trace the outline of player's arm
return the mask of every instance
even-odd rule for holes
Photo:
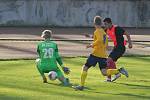
[[[40,60],[40,53],[39,44],[37,47],[37,59],[35,61],[37,65]]]
[[[92,48],[97,45],[102,45],[100,44],[104,41],[102,41],[102,37],[99,33],[95,32],[94,34],[97,39],[96,40],[96,41],[91,44],[87,45],[87,48],[93,47]]]
[[[39,57],[40,55],[39,44],[37,47],[37,53]]]
[[[119,27],[117,27],[116,30],[116,34],[123,35],[125,35],[128,40],[128,44],[129,42],[128,47],[131,48],[132,48],[132,43],[131,38],[129,34],[129,33],[126,32],[123,28]]]
[[[124,34],[128,40],[129,45],[127,46],[130,48],[132,48],[132,43],[131,38],[129,33],[125,32],[124,33]]]
[[[107,50],[109,50],[108,39],[107,33],[105,36],[105,39],[106,37],[105,42]]]
[[[44,73],[40,67],[38,65],[39,60],[40,62],[40,58],[37,58],[36,61],[37,65],[36,66],[39,72],[42,77],[45,77]],[[37,51],[38,57],[40,57],[40,53],[39,44],[37,47]]]
[[[56,50],[55,48],[56,55],[56,59],[58,63],[61,67],[64,67],[61,57],[59,54],[58,48],[56,44]]]
[[[65,67],[62,60],[60,55],[59,54],[57,44],[56,46],[56,50],[55,48],[56,55],[56,59],[58,63],[61,67],[65,74],[69,74],[70,72],[69,68]]]
[[[96,36],[96,42],[95,40],[92,44],[92,47],[99,45],[101,45],[103,42],[102,36],[97,32],[93,34]]]
[[[85,37],[89,38],[93,38],[93,35],[87,34],[85,34]]]

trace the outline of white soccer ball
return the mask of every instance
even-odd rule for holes
[[[52,80],[56,80],[57,78],[57,73],[54,71],[50,71],[48,74],[49,79]]]

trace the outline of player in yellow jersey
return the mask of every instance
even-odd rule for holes
[[[101,71],[101,72],[104,76],[115,75],[113,74],[121,73],[127,77],[128,77],[128,73],[127,72],[124,68],[116,69],[107,69],[107,47],[108,41],[105,31],[102,29],[101,24],[102,26],[102,21],[100,16],[95,16],[94,21],[94,25],[96,30],[95,31],[93,37],[94,40],[92,44],[88,45],[87,44],[87,48],[93,47],[91,48],[93,48],[92,52],[88,58],[85,64],[82,69],[81,78],[81,82],[79,86],[74,86],[72,87],[76,90],[83,90],[84,88],[85,80],[87,76],[88,69],[92,66],[94,66],[95,67],[98,62],[99,66],[99,67]]]

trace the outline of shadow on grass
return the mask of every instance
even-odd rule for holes
[[[61,96],[69,97],[71,98],[82,99],[80,98],[87,100],[95,100],[102,97],[97,96],[95,97],[96,96],[87,95],[89,93],[94,93],[107,95],[110,94],[108,95],[120,96],[135,97],[141,99],[149,99],[150,97],[150,96],[146,96],[138,94],[128,93],[117,93],[103,92],[95,91],[97,90],[93,89],[86,87],[87,88],[83,91],[74,92],[73,88],[72,90],[70,90],[62,88],[55,90],[57,89],[40,89],[35,87],[31,87],[25,86],[27,87],[22,86],[18,86],[10,84],[1,84],[1,86],[2,86],[10,88],[19,89],[23,91],[29,92],[33,91],[41,93],[44,95],[48,95],[50,92],[50,95],[57,96],[58,98],[59,94]],[[3,99],[1,100],[5,99],[4,100],[15,100],[19,99],[21,99],[17,96],[16,95],[16,99],[15,98],[13,99],[13,96],[12,99],[10,95],[10,98],[8,95],[12,94],[10,93],[7,94],[2,96]],[[48,83],[48,84],[57,86],[61,86],[60,84]],[[24,97],[22,98],[25,100],[28,98]],[[67,91],[65,92],[62,91]],[[37,94],[38,96],[38,93]],[[86,94],[86,97],[85,95]]]
[[[22,86],[18,86],[10,84],[1,84],[1,86],[9,88],[12,88],[17,90],[17,89],[28,92],[30,95],[30,92],[36,92],[36,94],[35,98],[39,97],[40,99],[40,95],[38,95],[42,93],[42,96],[46,95],[46,96],[50,95],[48,96],[53,96],[54,98],[57,97],[58,99],[59,95],[61,98],[62,96],[65,97],[80,99],[81,100],[81,98],[85,100],[95,100],[99,98],[99,97],[92,96],[90,95],[86,95],[85,97],[85,93],[87,92],[81,92],[83,93],[75,92],[72,88],[72,91],[68,91],[68,89],[64,89],[64,88],[57,89],[53,88],[52,90],[52,88],[48,89],[43,89],[45,88],[41,89],[34,87],[33,89],[32,86],[28,86],[30,87],[26,86],[26,87]],[[4,95],[3,98],[6,98],[3,100],[7,99],[5,100],[9,99],[8,100],[13,100],[13,98],[11,99],[11,97],[6,96],[11,94],[11,92],[9,93],[6,94],[8,95]],[[24,99],[25,100],[29,100],[30,96],[29,97],[23,96],[23,99],[21,99],[22,100]],[[17,96],[16,94],[16,99],[14,100],[20,100],[18,94]],[[57,84],[52,84],[55,85]],[[51,84],[50,82],[49,84]]]
[[[144,57],[140,56],[135,56],[137,55],[133,56],[127,56],[124,58],[129,58],[135,60],[141,60],[146,62],[150,62],[150,56],[146,57],[142,56]]]
[[[47,82],[49,83],[44,83],[47,84],[57,86],[63,87],[67,87],[72,88],[73,84],[71,82],[70,84],[66,86],[61,83],[60,84],[54,83]]]
[[[0,100],[28,100],[30,98],[23,97],[19,97],[15,96],[17,97],[13,96],[9,96],[9,93],[8,95],[4,94],[0,94]]]
[[[150,100],[150,96],[145,96],[141,94],[140,96],[140,94],[126,93],[118,93],[114,94],[116,93],[104,92],[100,92],[88,91],[89,92],[101,94],[107,95],[106,94],[112,95],[123,96],[131,97],[135,97],[142,100],[145,99]]]
[[[125,93],[119,93],[121,94],[116,94],[114,95],[119,95],[132,97],[141,98],[141,100],[146,99],[150,100],[150,96],[139,95],[137,94]]]
[[[108,95],[106,94],[111,95],[124,96],[131,97],[135,97],[139,99],[140,97],[141,100],[144,99],[150,100],[150,96],[145,96],[141,94],[137,94],[129,93],[113,93],[109,92],[109,89],[108,92],[100,92],[95,90],[97,89],[92,89],[86,92],[92,93],[96,93],[101,94]],[[95,92],[95,91],[96,91],[97,92]]]
[[[138,89],[141,88],[143,89],[147,89],[150,90],[150,86],[140,85],[131,84],[125,83],[114,83],[117,84],[126,85],[127,86],[136,88],[135,87]]]

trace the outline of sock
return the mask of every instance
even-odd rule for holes
[[[81,86],[84,86],[86,77],[87,77],[87,72],[86,71],[82,71],[81,76]]]
[[[68,78],[64,78],[63,84],[66,86],[70,85],[69,84],[69,79]]]
[[[107,76],[114,75],[114,74],[118,74],[119,73],[118,69],[107,69]]]

